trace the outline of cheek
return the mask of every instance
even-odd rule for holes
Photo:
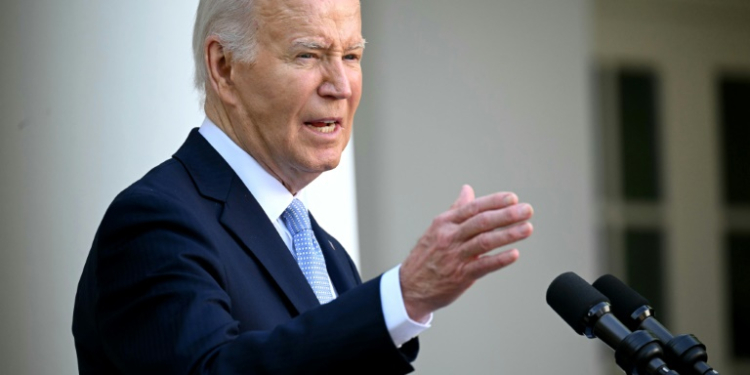
[[[349,79],[353,90],[355,86],[359,90],[361,90],[362,84],[362,73],[360,69],[357,69],[350,73],[349,78]]]
[[[354,115],[354,109],[355,111],[360,101],[362,90],[362,79],[361,72],[359,72],[350,77],[350,85],[352,92],[352,96],[350,100],[350,105],[352,108],[352,115]]]
[[[307,75],[297,75],[295,79],[288,80],[278,91],[276,95],[280,104],[286,111],[286,116],[297,116],[308,106],[312,104],[314,98],[317,94],[319,85],[322,80],[316,74],[309,74]]]
[[[267,116],[275,117],[289,115],[289,111],[297,107],[302,99],[304,87],[309,86],[309,78],[299,74],[295,69],[277,63],[265,69],[259,69],[252,74],[256,79],[245,83],[253,93],[250,100],[254,101],[256,106],[260,107],[259,110]]]

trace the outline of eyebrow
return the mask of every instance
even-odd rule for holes
[[[318,41],[313,40],[309,39],[299,39],[292,42],[292,48],[297,48],[301,47],[306,49],[321,50],[328,49],[330,46],[330,44],[325,44]],[[350,46],[344,50],[348,51],[360,49],[365,49],[366,40],[362,39],[361,41]]]
[[[366,41],[367,40],[363,39],[361,41],[353,45],[352,45],[346,49],[347,51],[359,49],[365,49]]]

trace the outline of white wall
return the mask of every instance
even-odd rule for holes
[[[3,169],[2,196],[2,294],[3,308],[0,373],[17,374],[77,374],[75,354],[70,330],[75,289],[95,231],[106,207],[116,194],[153,166],[169,157],[184,139],[188,131],[202,121],[196,96],[191,87],[190,33],[196,1],[146,2],[104,2],[37,0],[4,2],[2,14],[4,57],[2,68],[1,133]]]
[[[484,1],[420,0],[363,1],[364,35],[368,41],[364,62],[364,92],[355,130],[361,253],[364,275],[372,276],[401,261],[436,215],[451,205],[463,183],[471,183],[479,194],[511,189],[536,208],[534,237],[518,245],[522,255],[517,264],[483,279],[453,305],[435,314],[434,326],[422,336],[422,351],[417,361],[418,374],[603,374],[599,361],[603,344],[578,337],[545,303],[546,288],[556,275],[570,269],[591,280],[599,276],[595,232],[594,163],[588,87],[590,68],[589,3],[585,1],[505,0]]]

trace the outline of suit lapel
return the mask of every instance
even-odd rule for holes
[[[194,180],[199,191],[206,197],[223,202],[224,207],[219,219],[222,225],[243,245],[244,249],[264,267],[298,312],[303,312],[319,305],[318,301],[294,259],[273,225],[255,199],[225,161],[201,135],[194,129],[185,143],[174,156],[184,164]]]
[[[348,256],[343,248],[335,245],[336,241],[326,232],[318,224],[312,215],[310,215],[312,228],[318,242],[325,257],[327,270],[330,278],[338,294],[341,294],[356,286],[357,281],[356,276],[352,275],[352,272],[355,272],[350,265]]]
[[[320,304],[290,252],[280,237],[277,231],[260,206],[239,178],[235,178],[220,219],[222,224],[237,238],[244,244],[247,250],[262,264],[299,312],[306,311]]]

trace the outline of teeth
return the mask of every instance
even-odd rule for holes
[[[328,124],[327,126],[321,127],[310,126],[310,128],[311,128],[316,131],[322,133],[329,133],[334,131],[336,127],[334,122],[324,122]]]

